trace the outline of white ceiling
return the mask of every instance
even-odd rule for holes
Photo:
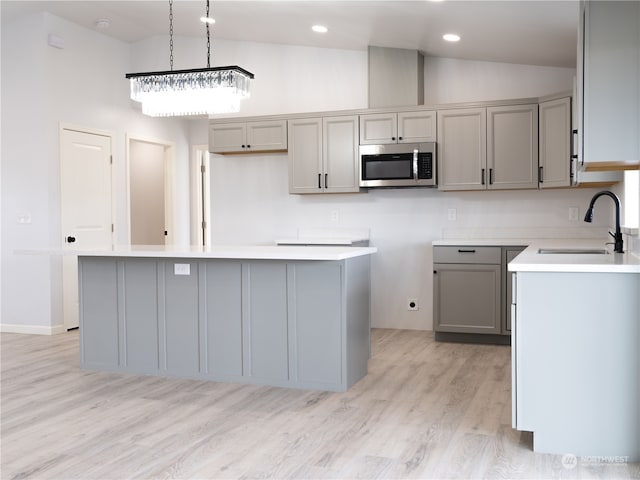
[[[446,0],[442,2],[422,1],[375,1],[361,0],[339,1],[279,1],[211,0],[211,14],[217,20],[211,32],[214,45],[216,38],[249,41],[346,49],[365,50],[370,45],[421,50],[425,55],[513,63],[567,67],[575,67],[578,5],[577,0],[524,0],[482,1]],[[89,28],[128,42],[134,42],[150,36],[168,34],[168,1],[147,0],[141,1],[17,1],[1,0],[2,23],[41,9]],[[205,36],[205,28],[198,18],[205,12],[205,1],[174,0],[174,35]],[[462,35],[462,40],[454,45],[440,38],[449,31]],[[329,28],[329,33],[322,35],[312,32],[310,26],[321,23]],[[111,27],[100,30],[94,24],[99,18],[110,19]]]

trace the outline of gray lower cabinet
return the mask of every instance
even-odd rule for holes
[[[357,257],[339,261],[314,261],[238,260],[88,257],[79,259],[81,362],[82,368],[114,371],[339,391],[345,391],[366,374],[370,340],[370,256]]]
[[[510,332],[511,325],[509,305],[511,301],[510,287],[507,274],[507,264],[525,247],[479,246],[435,246],[433,250],[434,266],[434,329],[436,333],[455,334],[485,334],[507,336]]]

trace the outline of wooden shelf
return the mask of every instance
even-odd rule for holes
[[[640,170],[640,160],[638,161],[624,161],[602,162],[589,162],[584,164],[583,170],[589,172],[617,171],[634,170]]]

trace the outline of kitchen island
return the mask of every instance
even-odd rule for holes
[[[589,248],[602,249],[605,242],[569,242],[565,241],[534,242],[508,265],[509,271],[513,272],[512,338],[512,422],[515,429],[533,432],[534,451],[594,458],[601,462],[630,462],[640,460],[640,258],[630,253],[558,253],[558,249],[580,250]]]
[[[122,247],[107,251],[78,251],[79,277],[81,366],[88,369],[325,390],[345,391],[367,373],[370,343],[370,255],[377,251],[373,247],[251,246],[177,247]]]

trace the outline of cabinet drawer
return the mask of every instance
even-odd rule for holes
[[[435,246],[433,250],[433,263],[477,264],[501,264],[501,247],[471,246]]]

